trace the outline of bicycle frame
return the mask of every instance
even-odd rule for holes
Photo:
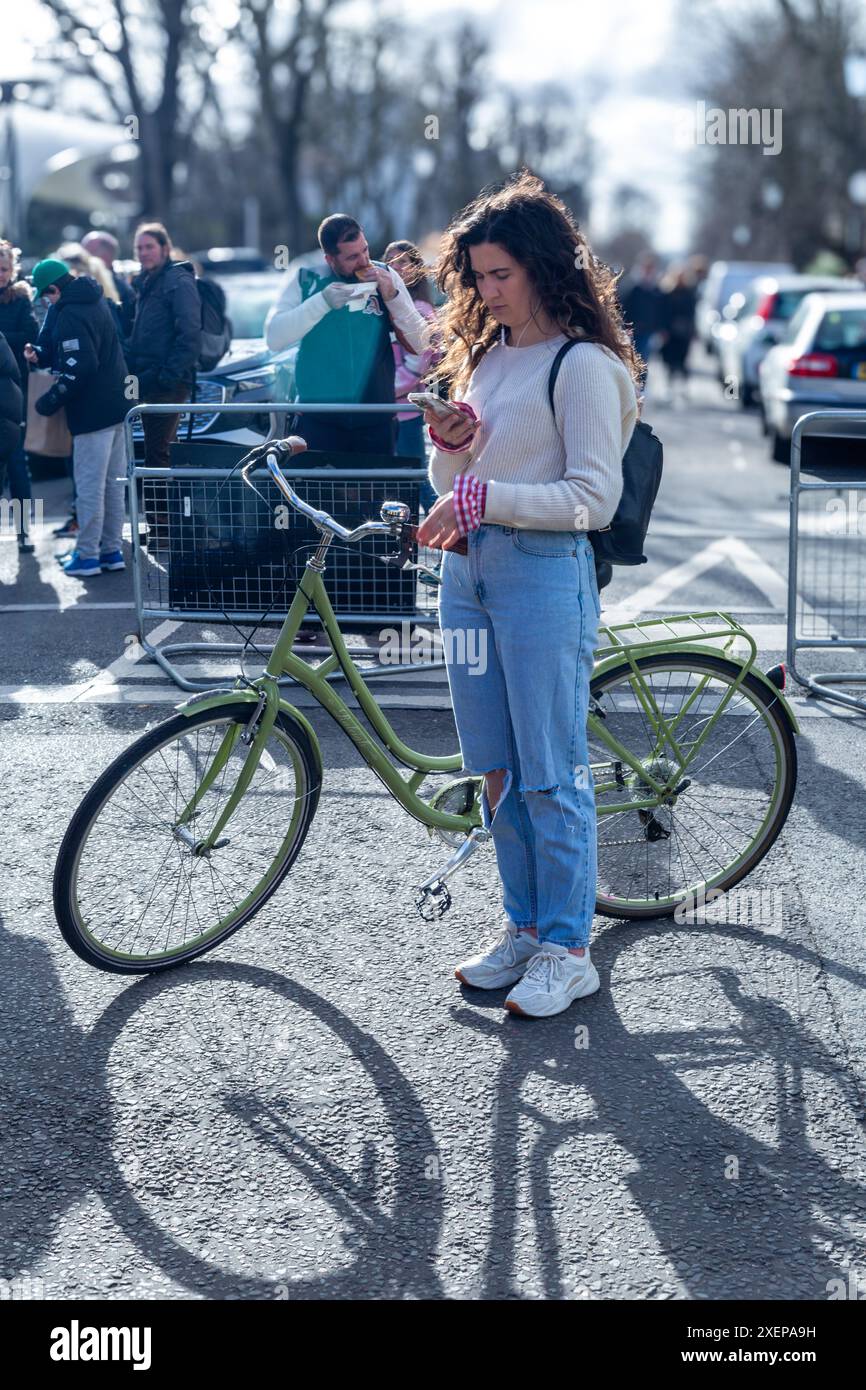
[[[322,768],[317,739],[309,721],[280,694],[279,678],[288,675],[311,692],[352,741],[367,764],[408,813],[428,828],[467,833],[481,825],[478,797],[468,813],[454,814],[437,810],[416,793],[428,773],[458,772],[463,765],[460,754],[436,758],[408,747],[393,729],[348,652],[323,581],[324,559],[332,537],[324,536],[317,552],[308,561],[263,675],[255,681],[198,695],[176,707],[185,715],[245,699],[254,706],[244,739],[251,747],[223,811],[206,838],[196,846],[196,853],[208,852],[222,833],[250,783],[280,711],[305,725]],[[588,732],[610,752],[615,762],[632,770],[650,790],[645,798],[600,806],[599,815],[654,808],[674,791],[646,768],[668,744],[677,763],[677,782],[702,746],[713,726],[755,662],[756,646],[749,634],[729,615],[712,612],[681,617],[698,626],[702,641],[696,645],[693,635],[676,635],[671,626],[677,619],[600,628],[611,641],[597,651],[597,673],[628,662],[643,711],[655,731],[656,745],[649,758],[638,759],[604,727],[604,722],[590,710],[587,722]],[[702,680],[673,720],[665,719],[636,662],[636,657],[674,650],[695,654],[720,653],[704,643],[723,637],[727,653],[739,637],[749,645],[749,656],[687,756],[681,752],[675,734],[679,722],[703,690],[709,677]],[[311,604],[319,616],[332,646],[332,654],[315,669],[292,651],[303,618]],[[188,822],[202,796],[225,765],[239,737],[239,727],[228,730],[198,790],[179,816],[178,825]],[[376,743],[327,678],[339,665],[362,711],[380,741]],[[668,635],[647,639],[644,627],[663,626]],[[615,791],[621,782],[596,784],[596,793]],[[389,753],[413,773],[406,779],[390,760]],[[625,642],[624,633],[637,630],[642,636],[639,642]],[[704,619],[714,620],[707,629]]]

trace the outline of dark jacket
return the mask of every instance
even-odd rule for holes
[[[80,276],[64,287],[59,300],[46,317],[36,348],[40,366],[59,372],[58,381],[36,403],[36,412],[49,416],[65,405],[68,426],[73,436],[105,429],[121,422],[135,402],[126,398],[126,369],[115,322],[100,285],[89,276]]]
[[[0,331],[0,460],[8,459],[14,452],[20,442],[21,437],[24,403],[20,382],[20,375],[13,351],[4,335]]]
[[[658,331],[661,326],[662,294],[656,285],[648,285],[638,280],[633,280],[624,285],[621,300],[624,321],[632,330],[635,338],[643,338]]]
[[[688,286],[680,286],[663,294],[661,302],[660,327],[673,337],[691,339],[695,332],[696,291]]]
[[[136,296],[130,284],[122,277],[112,270],[111,272],[114,283],[120,297],[120,305],[114,307],[119,323],[119,329],[122,347],[126,349],[132,329],[136,306]]]
[[[180,384],[192,386],[201,343],[201,304],[191,262],[169,262],[155,272],[143,272],[132,281],[137,297],[136,313],[127,351],[129,370],[138,377],[140,398],[145,401],[150,393],[167,391]]]
[[[29,286],[20,279],[0,292],[0,329],[14,355],[25,391],[29,369],[23,354],[23,349],[26,343],[36,344],[39,332],[38,322],[34,310]]]

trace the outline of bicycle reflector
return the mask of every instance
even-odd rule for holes
[[[781,691],[784,691],[786,683],[786,670],[785,663],[780,663],[765,672],[766,676],[775,687]]]

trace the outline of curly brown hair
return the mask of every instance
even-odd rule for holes
[[[455,217],[445,234],[434,274],[438,287],[448,298],[438,313],[447,350],[431,374],[455,397],[465,388],[472,371],[499,337],[500,325],[486,307],[476,287],[469,254],[470,247],[485,243],[501,245],[527,272],[546,312],[565,335],[604,345],[623,361],[637,385],[644,367],[624,327],[615,288],[620,275],[595,257],[575,218],[562,201],[546,189],[543,180],[523,167],[499,185],[488,185]]]

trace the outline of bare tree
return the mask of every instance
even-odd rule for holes
[[[47,45],[45,56],[61,63],[65,81],[84,78],[99,93],[105,114],[126,125],[140,146],[141,213],[170,219],[175,189],[174,177],[177,166],[190,157],[206,110],[220,117],[219,105],[211,74],[214,52],[204,41],[200,25],[193,21],[191,0],[148,0],[134,8],[124,0],[108,0],[94,5],[86,0],[41,0],[57,22],[57,38]]]
[[[333,40],[331,20],[345,0],[298,0],[294,15],[276,9],[265,0],[240,0],[241,18],[238,36],[250,58],[260,100],[262,149],[276,172],[282,205],[284,234],[288,245],[295,253],[307,246],[308,218],[305,211],[301,175],[302,152],[311,139],[315,123],[310,111],[316,99],[327,100],[331,90],[329,53]]]
[[[866,40],[862,7],[851,0],[769,0],[759,8],[732,7],[717,0],[690,0],[689,17],[694,20],[696,5],[706,22],[705,60],[692,84],[693,93],[721,110],[763,108],[782,112],[782,140],[780,153],[766,157],[760,144],[720,144],[703,151],[706,165],[696,181],[700,202],[698,241],[711,254],[787,257],[800,267],[809,262],[822,247],[850,259],[857,251],[850,234],[852,206],[848,191],[850,174],[866,166],[866,105],[846,87],[846,61]],[[748,228],[748,241],[735,241],[735,228]]]

